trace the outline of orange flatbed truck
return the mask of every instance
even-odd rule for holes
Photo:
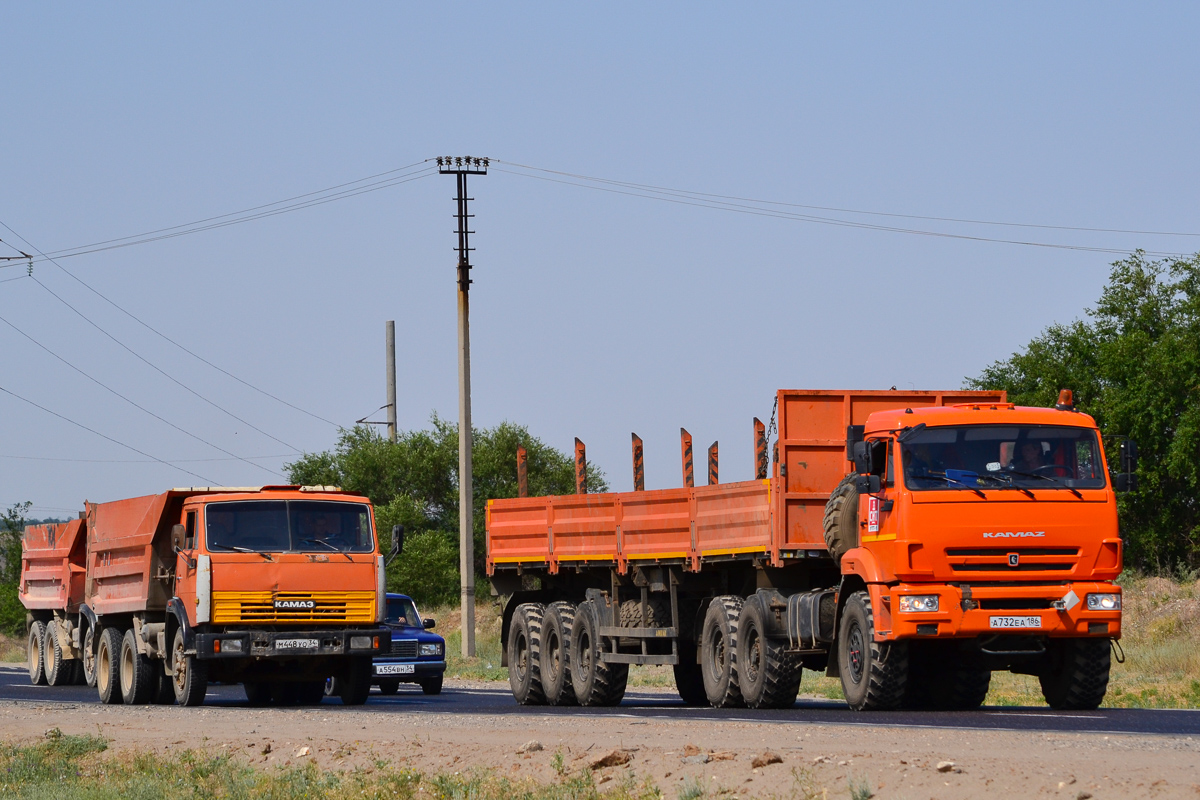
[[[370,690],[372,657],[390,647],[390,632],[382,623],[384,611],[384,562],[375,533],[373,510],[367,498],[331,487],[266,486],[262,487],[192,487],[118,501],[86,504],[81,518],[64,524],[29,526],[23,538],[20,598],[27,611],[30,679],[36,684],[85,682],[96,687],[104,703],[174,702],[183,705],[200,705],[210,681],[241,682],[252,705],[320,703],[327,678],[337,677],[343,703],[362,704]]]
[[[1113,583],[1123,566],[1115,492],[1135,484],[1136,445],[1121,444],[1121,473],[1111,477],[1094,419],[1075,410],[1067,391],[1054,408],[1014,407],[1002,392],[782,391],[777,393],[778,435],[768,478],[767,432],[755,421],[756,480],[718,484],[715,443],[710,451],[709,486],[691,486],[691,438],[683,431],[684,488],[492,500],[487,511],[487,568],[496,594],[508,597],[501,625],[513,696],[521,703],[603,705],[621,702],[630,664],[671,665],[683,701],[716,706],[791,707],[797,696],[803,668],[840,678],[848,704],[857,710],[915,707],[962,709],[981,705],[996,669],[1038,676],[1047,703],[1061,709],[1095,708],[1105,695],[1114,643],[1121,635],[1121,589]],[[640,439],[634,436],[635,485],[641,484]]]

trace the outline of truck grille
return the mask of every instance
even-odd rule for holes
[[[214,624],[245,623],[372,623],[376,620],[375,592],[212,592],[212,620]],[[288,607],[276,608],[276,601],[282,601]]]
[[[965,573],[997,572],[1001,573],[1036,572],[1070,572],[1075,568],[1080,549],[1073,547],[998,546],[1000,547],[947,548],[945,552],[951,569],[956,572]],[[1014,554],[1018,557],[1018,564],[1010,564],[1009,556]]]
[[[401,658],[416,659],[418,652],[418,644],[416,640],[393,640],[391,644],[391,655]]]

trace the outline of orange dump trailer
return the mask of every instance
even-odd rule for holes
[[[390,645],[390,631],[381,625],[384,612],[384,571],[369,500],[331,487],[266,486],[185,488],[118,501],[87,504],[81,519],[60,525],[29,526],[23,539],[20,597],[28,612],[30,675],[34,683],[86,682],[97,687],[102,700],[111,703],[177,702],[188,706],[202,702],[209,681],[242,682],[252,704],[320,702],[328,678],[337,678],[343,702],[362,703],[370,689],[372,656]]]
[[[504,654],[514,694],[521,703],[610,704],[621,701],[629,664],[672,665],[682,700],[722,706],[782,707],[794,704],[804,667],[841,677],[849,705],[860,710],[906,705],[965,709],[982,703],[995,669],[1038,675],[1048,702],[1062,708],[1095,707],[1105,695],[1111,642],[1120,636],[1120,589],[1111,583],[1122,567],[1114,490],[1134,481],[1131,445],[1121,474],[1111,481],[1096,423],[1073,408],[1067,392],[1054,409],[1015,408],[1001,392],[783,391],[777,393],[778,437],[769,450],[765,426],[754,420],[755,480],[719,484],[716,445],[710,450],[709,486],[692,486],[691,439],[682,433],[684,488],[496,500],[488,504],[487,567],[495,593],[509,597],[503,618]],[[640,439],[634,435],[635,486],[640,483]]]

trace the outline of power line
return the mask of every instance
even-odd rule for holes
[[[514,167],[584,180],[688,197],[702,197],[788,207],[876,216],[996,226],[1089,232],[1186,237],[1200,237],[1199,233],[1056,225],[1031,223],[1022,223],[896,213],[803,204],[692,191],[583,175],[493,159],[494,162],[507,164]]]
[[[62,463],[132,464],[141,463],[156,463],[152,460],[144,459],[87,459],[25,456],[6,454],[0,454],[0,458],[30,461],[38,461]],[[303,455],[303,453],[288,453],[278,455],[260,456],[195,459],[170,459],[170,463],[174,464],[193,463],[205,463],[235,461],[244,461],[267,460]]]
[[[173,423],[112,388],[67,360],[44,345],[3,317],[0,317],[0,321],[49,354],[70,368],[110,393],[179,432],[187,436],[231,457],[280,477],[284,477],[281,473],[264,466],[256,464],[233,453],[196,435]]]
[[[216,482],[197,473],[159,458],[104,434],[64,416],[18,394],[0,385],[0,391],[39,409],[59,419],[154,461],[198,478],[211,486]]]

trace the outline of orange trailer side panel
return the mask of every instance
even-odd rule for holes
[[[22,559],[19,592],[19,600],[28,609],[74,610],[83,599],[86,543],[85,538],[86,528],[83,520],[73,520],[66,523],[27,526],[22,539]]]
[[[170,553],[169,530],[172,523],[178,522],[183,493],[167,492],[162,494],[88,505],[88,537],[86,601],[97,614],[131,612],[165,607],[170,592],[166,566],[175,560]],[[168,509],[175,511],[173,516],[168,515]]]

